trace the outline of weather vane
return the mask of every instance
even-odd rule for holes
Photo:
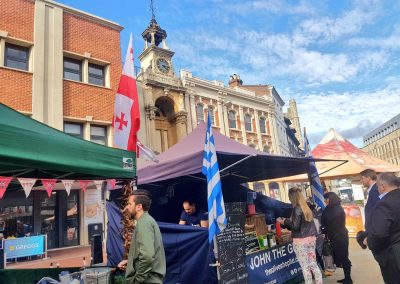
[[[152,16],[152,20],[155,20],[155,13],[154,10],[155,12],[154,4],[154,0],[150,0],[150,7]]]

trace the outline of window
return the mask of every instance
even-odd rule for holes
[[[28,70],[29,64],[29,48],[19,46],[7,43],[5,46],[5,66],[12,68],[23,70]]]
[[[72,80],[77,81],[82,81],[82,74],[81,61],[69,58],[64,58],[64,79]]]
[[[269,146],[268,145],[264,145],[263,150],[264,152],[269,153],[271,152],[271,150]]]
[[[196,107],[197,117],[197,121],[198,123],[202,121],[204,121],[204,115],[203,108],[203,104],[199,103],[199,105],[198,103]]]
[[[72,136],[83,139],[83,128],[81,124],[71,123],[64,123],[64,132]]]
[[[244,118],[245,120],[245,130],[248,131],[252,131],[252,119],[250,114],[245,114]]]
[[[259,120],[260,128],[260,132],[262,133],[266,133],[266,118],[262,117],[261,116]]]
[[[91,134],[90,141],[94,142],[95,143],[103,145],[107,145],[106,127],[100,126],[91,126],[90,129]]]
[[[211,125],[215,125],[214,116],[214,108],[213,106],[209,106],[208,109],[208,115],[210,116],[211,124]]]
[[[236,124],[236,115],[235,111],[232,111],[232,110],[228,112],[228,118],[229,128],[237,129]]]
[[[105,86],[105,85],[104,66],[92,64],[89,64],[89,83],[92,84],[101,86]]]

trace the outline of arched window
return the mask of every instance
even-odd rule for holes
[[[271,151],[269,146],[267,145],[266,144],[263,148],[263,151],[267,153],[271,153],[269,152]]]
[[[214,125],[215,125],[214,116],[214,107],[212,106],[208,106],[208,115],[210,116],[211,124]]]
[[[265,117],[261,117],[259,118],[260,132],[262,133],[266,133],[266,119]]]
[[[229,127],[230,128],[236,129],[237,128],[236,125],[236,112],[232,110],[231,109],[228,113],[228,117]]]
[[[203,104],[199,103],[198,103],[196,107],[197,119],[197,123],[200,123],[202,120],[204,123],[204,115],[203,106],[204,108]]]
[[[245,122],[245,129],[246,131],[250,131],[251,133],[252,129],[252,119],[250,114],[245,114],[244,118]]]

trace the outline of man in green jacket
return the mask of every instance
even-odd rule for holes
[[[137,222],[133,233],[128,258],[128,260],[123,260],[117,266],[122,269],[126,268],[126,283],[130,284],[149,283],[154,284],[163,283],[163,279],[166,273],[166,265],[165,254],[160,230],[155,220],[148,213],[151,203],[151,199],[146,195],[135,191],[129,198],[128,204],[126,208],[132,215]]]

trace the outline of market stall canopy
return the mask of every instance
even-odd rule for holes
[[[310,159],[304,158],[295,158],[272,155],[257,150],[237,142],[215,130],[213,131],[217,154],[218,162],[222,180],[234,183],[243,183],[304,173],[308,172]],[[205,178],[201,173],[203,158],[206,129],[206,123],[201,123],[193,131],[178,143],[158,156],[159,163],[145,162],[138,164],[138,185],[144,184],[155,183],[180,177],[203,179]]]
[[[128,179],[132,179],[135,177],[136,169],[135,153],[123,150],[107,147],[77,138],[64,133],[28,117],[0,103],[0,176],[44,178],[85,179],[89,180],[109,178]]]
[[[313,158],[323,159],[348,160],[348,162],[335,168],[334,167],[331,162],[322,162],[317,164],[317,168],[321,179],[343,178],[357,175],[362,171],[366,169],[372,169],[378,172],[400,172],[400,167],[394,165],[369,155],[355,146],[332,128],[331,128],[325,136],[312,152]],[[308,180],[306,175],[291,176],[293,177],[282,178],[276,181],[289,182],[304,181]]]

